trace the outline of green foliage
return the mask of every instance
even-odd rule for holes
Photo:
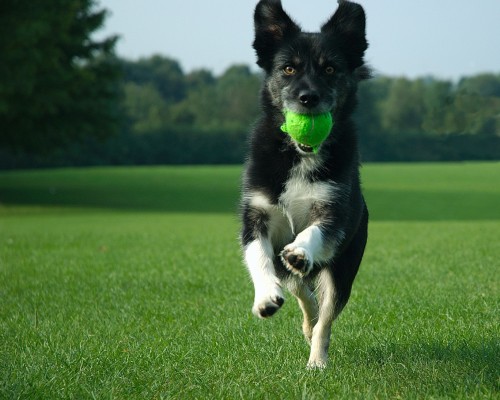
[[[418,80],[413,81],[403,78],[398,78],[391,81],[387,97],[381,101],[381,109],[383,110],[381,116],[381,127],[385,132],[398,134],[405,133],[413,133],[420,132],[423,119],[425,113],[423,92],[424,88],[423,82]]]
[[[246,136],[260,113],[259,96],[262,76],[245,65],[233,65],[218,77],[203,69],[185,73],[178,61],[158,54],[138,61],[118,60],[112,57],[115,37],[98,42],[91,40],[91,33],[104,23],[105,10],[96,10],[93,0],[50,1],[43,4],[27,5],[26,0],[9,0],[0,4],[0,51],[2,58],[0,73],[4,78],[0,85],[0,168],[77,165],[181,164],[240,163],[244,160]],[[416,79],[381,77],[359,83],[359,107],[354,115],[360,137],[361,153],[365,161],[392,161],[483,160],[498,159],[500,152],[500,74],[482,74],[461,79],[458,83],[429,77]]]
[[[235,66],[230,68],[220,77],[216,79],[209,71],[200,70],[184,75],[177,61],[157,56],[135,62],[122,61],[125,79],[125,104],[131,123],[131,130],[135,133],[156,132],[180,127],[217,133],[228,129],[239,130],[246,129],[249,123],[256,118],[258,105],[256,96],[261,82],[246,66]]]
[[[402,78],[379,77],[361,83],[359,89],[359,104],[355,118],[361,138],[360,142],[364,160],[434,160],[497,159],[500,152],[500,98],[497,88],[500,84],[500,75],[486,74],[463,79],[458,83],[429,77],[413,80]],[[235,138],[242,140],[259,114],[258,94],[262,79],[259,73],[253,73],[247,66],[239,65],[231,67],[218,77],[214,77],[208,70],[199,70],[186,74],[182,73],[179,65],[173,60],[156,56],[135,62],[126,62],[125,102],[129,117],[131,132],[143,134],[143,142],[151,141],[147,132],[155,135],[155,140],[163,135],[165,141],[173,144],[177,141],[172,133],[181,130],[192,135],[205,134],[205,139],[209,141],[219,138],[221,142]],[[168,80],[177,96],[163,94],[151,68],[146,70],[147,65],[154,65],[157,70],[170,71]],[[227,160],[226,149],[233,146],[228,143],[215,150],[221,160]],[[243,146],[238,146],[240,153],[235,153],[234,162],[241,162],[244,158]],[[195,150],[183,145],[177,149],[192,154]],[[199,158],[186,156],[191,163],[198,162]],[[178,157],[170,157],[171,163]]]
[[[372,216],[369,244],[348,305],[334,325],[330,351],[331,365],[324,371],[305,371],[308,349],[300,331],[301,312],[291,295],[277,315],[265,322],[251,316],[252,287],[242,263],[237,237],[238,223],[235,215],[240,167],[208,168],[103,168],[0,172],[0,294],[0,398],[84,398],[136,399],[153,398],[182,399],[222,398],[339,399],[421,399],[434,398],[481,399],[498,398],[498,273],[500,218],[500,187],[491,183],[500,173],[500,163],[462,164],[367,165],[361,170]]]
[[[164,128],[168,122],[169,109],[167,103],[153,84],[149,83],[144,85],[140,85],[133,82],[127,82],[124,86],[124,106],[128,117],[131,121],[131,130],[136,133],[150,133]]]
[[[368,88],[360,91],[362,107],[372,110],[370,114],[372,122],[381,128],[377,134],[402,135],[428,135],[475,134],[500,137],[500,75],[484,74],[463,79],[456,85],[449,81],[437,80],[433,78],[411,80],[404,78],[389,79],[385,78],[377,78],[370,82],[364,83]],[[362,127],[367,126],[369,132],[374,130],[366,124],[366,119],[360,111],[359,115]],[[377,117],[380,122],[376,123]]]
[[[26,0],[4,0],[0,6],[0,52],[1,56],[0,71],[0,145],[15,149],[27,149],[33,151],[44,151],[78,138],[93,135],[105,137],[117,129],[119,87],[117,83],[119,72],[116,61],[112,57],[116,36],[95,42],[91,37],[92,33],[102,25],[106,16],[106,10],[96,10],[94,0],[53,0],[34,2]]]
[[[139,85],[151,85],[156,88],[166,102],[170,103],[180,101],[185,97],[186,85],[184,74],[178,62],[174,60],[158,55],[155,55],[151,57],[141,59],[136,62],[122,61],[122,68],[124,72],[124,77],[126,82],[130,81]]]

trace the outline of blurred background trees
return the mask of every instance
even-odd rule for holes
[[[21,150],[38,153],[45,153],[75,140],[90,137],[106,137],[118,130],[119,112],[120,69],[112,55],[117,37],[111,37],[100,41],[92,40],[92,33],[104,23],[107,11],[95,9],[93,0],[49,0],[32,2],[28,0],[2,0],[0,9],[0,146],[16,151]]]
[[[96,9],[93,0],[49,0],[31,3],[27,0],[4,0],[0,4],[0,168],[80,165],[187,164],[240,163],[244,160],[247,135],[259,113],[259,93],[262,76],[245,65],[233,65],[217,77],[205,69],[185,72],[178,61],[162,55],[156,55],[134,61],[117,58],[114,54],[115,36],[98,41],[92,39],[92,33],[104,23],[107,11]],[[422,161],[500,159],[500,74],[486,73],[464,78],[456,82],[428,77],[416,79],[381,76],[361,83],[359,89],[359,105],[355,115],[360,138],[362,156],[365,161]]]

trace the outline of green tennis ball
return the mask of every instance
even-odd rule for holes
[[[298,143],[312,147],[314,153],[317,153],[321,144],[329,135],[334,123],[330,112],[319,114],[301,114],[286,110],[284,114],[285,116],[285,123],[281,126],[281,130],[287,133]]]

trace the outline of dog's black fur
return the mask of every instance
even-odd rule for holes
[[[363,255],[367,237],[368,212],[360,189],[358,148],[356,133],[351,118],[356,102],[357,83],[370,74],[362,61],[367,45],[365,37],[365,13],[360,5],[347,1],[340,1],[337,11],[323,26],[320,33],[304,33],[283,9],[280,0],[261,0],[255,8],[255,45],[257,64],[266,72],[261,94],[262,114],[254,129],[250,140],[249,155],[243,180],[241,238],[247,266],[253,279],[256,291],[253,312],[260,317],[270,317],[284,304],[281,286],[287,286],[298,299],[304,314],[303,330],[312,347],[308,367],[325,367],[332,321],[341,311],[348,300],[353,282]],[[284,121],[284,109],[307,114],[331,112],[334,124],[330,135],[315,154],[306,146],[300,146],[279,129]]]

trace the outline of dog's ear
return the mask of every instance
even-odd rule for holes
[[[325,34],[334,36],[339,39],[339,43],[347,57],[350,68],[353,70],[363,65],[363,55],[368,46],[366,39],[366,18],[363,8],[358,4],[344,0],[339,0],[339,6],[337,10],[330,20],[321,27],[321,32]]]
[[[300,28],[286,13],[283,9],[280,0],[262,0],[257,4],[254,15],[255,38],[253,46],[257,54],[257,64],[265,70],[271,71],[273,58],[276,52],[286,39],[300,33]]]

